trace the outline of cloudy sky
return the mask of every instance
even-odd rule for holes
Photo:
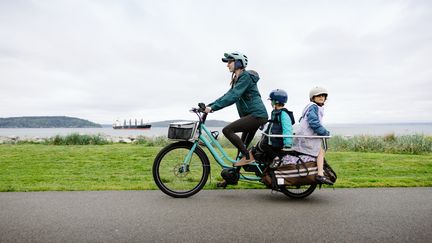
[[[289,94],[288,106],[298,117],[302,109],[308,102],[308,91],[317,85],[326,87],[330,93],[324,120],[328,123],[432,122],[432,1],[233,1],[143,1],[122,0],[112,1],[64,0],[14,1],[0,0],[0,117],[52,115],[72,116],[109,124],[119,118],[142,118],[148,122],[171,119],[195,119],[188,109],[200,102],[210,103],[229,89],[230,73],[220,59],[224,52],[238,50],[249,56],[249,68],[258,71],[261,77],[259,88],[269,111],[270,105],[266,99],[270,91],[277,88],[285,89]],[[211,119],[233,120],[238,117],[235,105],[211,114]]]

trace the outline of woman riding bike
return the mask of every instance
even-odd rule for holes
[[[226,63],[229,70],[232,74],[230,85],[230,89],[222,96],[215,101],[211,103],[206,107],[205,112],[207,113],[223,109],[235,103],[240,118],[224,127],[222,131],[225,136],[238,150],[242,155],[241,160],[233,165],[238,166],[242,166],[250,163],[254,161],[252,154],[247,149],[259,127],[267,122],[268,118],[267,111],[262,101],[257,85],[259,78],[258,73],[252,70],[246,71],[248,60],[247,56],[238,52],[224,53],[222,61]],[[227,182],[223,181],[217,184],[222,187],[226,186]],[[241,138],[236,135],[237,132],[242,132]]]

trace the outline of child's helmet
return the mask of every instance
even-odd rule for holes
[[[269,100],[275,101],[278,104],[284,104],[286,103],[288,99],[288,95],[287,92],[281,89],[276,89],[272,91],[271,92],[269,96]]]
[[[321,95],[319,94],[324,94],[326,97],[327,99],[328,94],[327,90],[325,88],[317,86],[317,87],[312,88],[309,93],[310,100],[312,100],[314,96]]]
[[[245,68],[246,68],[248,63],[248,59],[247,56],[239,52],[232,52],[230,53],[224,53],[224,58],[222,58],[223,63],[224,62],[233,61],[240,61],[244,69]]]

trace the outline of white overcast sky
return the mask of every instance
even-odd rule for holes
[[[297,119],[308,100],[308,90],[317,85],[326,87],[330,93],[325,112],[325,123],[432,122],[432,1],[233,1],[172,1],[42,0],[36,1],[0,0],[0,117],[23,116],[62,115],[78,117],[101,123],[111,123],[117,119],[142,118],[148,122],[172,119],[195,119],[188,109],[200,102],[210,103],[228,90],[231,76],[221,58],[224,52],[238,50],[249,56],[249,68],[258,71],[261,77],[259,88],[269,112],[271,108],[267,99],[269,92],[277,88],[285,89],[289,94],[288,108],[294,111]],[[233,120],[239,118],[234,105],[212,114],[210,119]]]

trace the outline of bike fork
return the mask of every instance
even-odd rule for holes
[[[194,152],[198,143],[199,142],[195,142],[191,149],[190,149],[188,153],[184,159],[184,160],[180,168],[181,172],[188,172],[189,170],[189,164],[193,155]]]

